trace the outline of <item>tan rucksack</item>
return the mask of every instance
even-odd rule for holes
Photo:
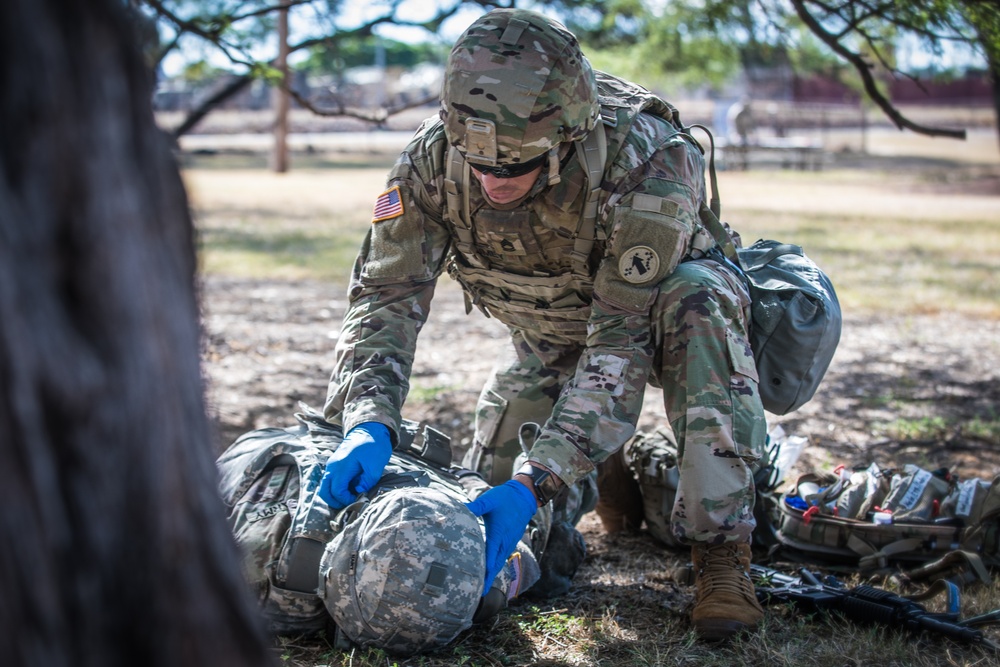
[[[799,477],[791,491],[781,496],[776,513],[776,536],[780,544],[779,554],[786,557],[835,565],[845,565],[863,572],[887,571],[934,561],[956,551],[964,552],[985,567],[1000,566],[1000,476],[991,481],[977,479],[959,480],[945,470],[929,471],[909,463],[899,470],[882,470],[874,463],[865,469],[855,470],[840,469],[835,473],[810,473]]]

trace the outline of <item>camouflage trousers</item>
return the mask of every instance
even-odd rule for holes
[[[749,297],[739,277],[728,267],[709,259],[684,262],[662,282],[650,315],[656,347],[648,383],[663,389],[664,409],[678,444],[680,476],[669,524],[680,543],[749,541],[755,524],[753,516],[754,490],[752,468],[764,452],[766,425],[755,367],[743,352],[748,344]],[[517,435],[525,422],[546,423],[564,385],[574,374],[583,346],[540,347],[529,332],[514,331],[511,346],[504,351],[481,395],[477,406],[474,441],[463,464],[483,475],[493,485],[511,478],[515,459],[523,451]],[[597,472],[579,482],[560,513],[573,523],[596,503]],[[693,300],[700,304],[699,308],[682,307]]]

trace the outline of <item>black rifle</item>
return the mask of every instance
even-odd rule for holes
[[[947,637],[958,642],[983,645],[999,651],[1000,646],[984,637],[982,632],[971,627],[970,621],[959,621],[956,613],[937,614],[929,612],[917,602],[869,585],[861,585],[848,589],[835,579],[820,580],[816,575],[804,569],[795,577],[758,565],[751,565],[751,576],[755,581],[757,598],[762,605],[780,602],[791,602],[802,611],[809,614],[825,611],[836,611],[854,623],[865,624],[875,623],[904,629],[915,633],[926,632]]]

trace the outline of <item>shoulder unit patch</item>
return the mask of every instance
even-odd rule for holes
[[[619,261],[619,271],[622,277],[627,281],[634,284],[640,284],[648,282],[657,276],[660,262],[658,254],[651,247],[639,245],[628,249],[621,257]]]

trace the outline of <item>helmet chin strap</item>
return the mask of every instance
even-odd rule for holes
[[[547,185],[551,186],[559,183],[561,179],[560,172],[559,145],[557,145],[548,151],[548,164]]]

